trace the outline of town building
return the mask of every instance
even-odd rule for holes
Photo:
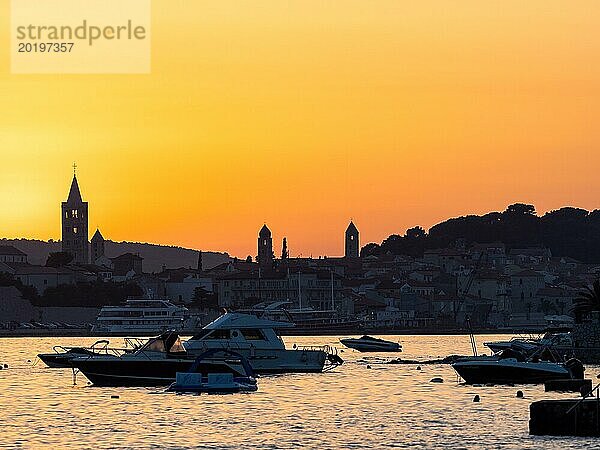
[[[23,252],[11,245],[0,245],[0,262],[15,263],[27,263],[27,255]]]
[[[137,275],[142,274],[142,265],[143,259],[141,256],[128,252],[113,258],[110,258],[112,263],[113,271],[113,278],[121,281],[132,277],[137,274]]]

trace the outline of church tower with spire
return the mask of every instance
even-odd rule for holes
[[[359,231],[351,220],[345,232],[345,258],[359,258]]]
[[[74,173],[70,189],[67,200],[61,204],[62,232],[62,251],[70,253],[73,257],[73,263],[78,264],[89,264],[88,220],[88,203],[83,201],[76,176],[74,164]]]
[[[97,260],[105,255],[105,240],[98,228],[97,229],[92,238],[90,242],[91,244],[91,262],[95,265]]]

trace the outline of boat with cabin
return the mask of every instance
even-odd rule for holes
[[[265,302],[257,304],[248,309],[238,310],[239,313],[250,314],[263,318],[281,322],[291,322],[294,326],[280,329],[282,335],[294,334],[295,335],[309,335],[338,334],[344,332],[359,330],[362,326],[358,319],[342,315],[334,308],[319,310],[309,306],[305,306],[294,308],[289,308],[293,303],[289,301],[279,301],[275,302]]]
[[[522,336],[503,341],[486,342],[483,344],[495,353],[509,348],[526,354],[530,354],[543,347],[547,347],[560,354],[568,354],[572,353],[574,345],[570,328],[551,328],[546,331],[544,335],[523,337]]]
[[[128,298],[124,304],[116,306],[103,306],[91,331],[97,335],[117,335],[124,336],[141,335],[145,336],[154,335],[169,330],[181,331],[191,328],[189,311],[186,307],[176,305],[166,298]]]
[[[237,352],[248,359],[254,371],[258,374],[289,373],[294,372],[320,372],[331,369],[343,363],[334,347],[324,346],[296,346],[292,349],[287,349],[281,337],[277,331],[281,329],[293,330],[294,324],[290,322],[282,322],[258,317],[254,315],[231,312],[226,312],[205,327],[191,338],[183,343],[186,350],[191,354],[199,354],[212,349],[225,349]]]

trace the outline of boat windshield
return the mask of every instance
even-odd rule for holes
[[[139,351],[149,351],[165,353],[185,353],[186,351],[183,345],[179,336],[175,333],[170,332],[162,335],[147,342]]]
[[[170,353],[185,353],[186,351],[179,337],[177,337],[177,338],[169,350]]]
[[[154,339],[147,343],[142,349],[143,350],[159,352],[166,352],[164,341],[161,339]]]
[[[200,340],[210,333],[213,330],[209,329],[201,329],[198,333],[194,334],[190,340]]]

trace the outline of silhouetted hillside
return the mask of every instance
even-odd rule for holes
[[[461,241],[467,244],[499,241],[505,243],[508,249],[544,246],[551,249],[553,256],[568,256],[584,262],[600,262],[600,209],[589,212],[583,209],[568,207],[549,212],[540,217],[535,214],[535,206],[517,203],[508,207],[504,212],[491,212],[482,216],[472,215],[450,219],[434,226],[427,232],[419,227],[409,229],[404,236],[391,235],[380,244],[367,244],[361,251],[362,256],[391,253],[418,256],[422,256],[424,250],[450,247]]]
[[[144,258],[143,265],[144,272],[157,272],[161,270],[163,264],[170,268],[183,267],[197,267],[198,251],[181,247],[129,242],[115,242],[107,240],[105,244],[106,257],[114,257],[127,252],[138,254]],[[44,265],[50,252],[57,252],[61,250],[60,241],[47,241],[24,239],[0,239],[0,245],[12,245],[27,254],[29,263]],[[203,267],[207,269],[230,260],[228,253],[203,252]]]

